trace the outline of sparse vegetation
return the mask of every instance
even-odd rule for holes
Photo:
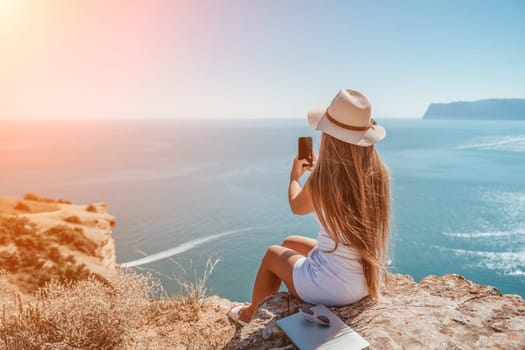
[[[26,200],[39,201],[40,199],[40,197],[34,193],[29,193],[25,194],[23,198]]]
[[[48,237],[48,239],[60,244],[65,245],[73,249],[86,254],[93,256],[97,256],[97,244],[91,240],[86,237],[82,228],[78,227],[72,228],[68,226],[64,225],[57,225],[45,231],[42,235]]]
[[[212,261],[208,258],[202,277],[194,276],[193,279],[188,279],[186,270],[179,264],[172,260],[183,272],[183,277],[179,277],[175,276],[174,279],[180,286],[182,288],[182,292],[181,296],[184,300],[186,304],[200,304],[202,300],[205,296],[207,291],[206,286],[208,278],[211,276],[219,260]]]
[[[69,216],[63,219],[66,222],[76,224],[80,224],[82,223],[79,217],[75,215],[71,216]]]
[[[224,310],[205,302],[206,282],[217,262],[208,261],[203,276],[191,282],[184,278],[173,278],[179,283],[184,294],[170,297],[163,291],[159,282],[148,274],[140,275],[129,269],[118,268],[104,277],[92,273],[72,255],[65,254],[63,247],[89,255],[96,253],[97,245],[86,237],[82,228],[65,225],[57,225],[43,232],[25,217],[7,215],[0,215],[0,270],[0,303],[2,307],[0,318],[0,349],[170,349],[174,348],[195,349],[207,349],[222,348],[234,335],[235,327],[227,318]]]
[[[90,204],[86,207],[86,211],[88,212],[92,212],[96,213],[97,211],[96,207],[92,204]]]
[[[55,199],[44,197],[42,197],[34,193],[28,193],[24,195],[24,200],[28,200],[41,202],[50,203],[70,204],[72,204],[72,202],[68,200],[62,199]]]
[[[113,349],[125,339],[127,330],[139,328],[145,321],[141,314],[147,313],[150,308],[149,298],[156,293],[153,285],[148,284],[147,278],[136,275],[121,273],[110,286],[91,278],[73,283],[60,283],[56,281],[47,284],[35,293],[32,300],[25,303],[18,297],[5,305],[0,323],[0,337],[6,348],[29,349],[41,349],[44,344],[53,345],[49,348],[100,349]]]
[[[27,212],[31,212],[32,211],[31,209],[26,203],[19,201],[15,207],[14,208],[14,209]]]
[[[26,218],[11,216],[0,216],[0,245],[10,245],[12,249],[0,252],[0,266],[9,272],[30,276],[22,282],[21,288],[27,292],[31,292],[48,282],[55,280],[62,282],[84,279],[91,275],[84,265],[76,263],[74,256],[70,255],[66,256],[62,255],[57,247],[61,244],[69,246],[73,249],[84,253],[94,255],[97,247],[95,243],[85,237],[82,230],[78,231],[65,226],[56,226],[42,234],[36,234],[34,225]],[[46,261],[53,262],[46,265]]]
[[[201,292],[205,291],[202,284],[208,277],[216,263],[208,263],[205,275],[193,285],[189,282],[184,282],[188,291],[192,291],[191,295],[168,297],[158,282],[149,275],[140,275],[128,269],[118,269],[107,285],[91,277],[81,281],[61,283],[53,280],[37,291],[30,300],[24,302],[20,297],[13,297],[12,291],[3,291],[0,287],[0,299],[7,296],[9,300],[4,304],[0,321],[0,348],[13,349],[41,349],[45,345],[47,349],[124,349],[147,348],[166,349],[170,348],[203,349],[221,348],[234,335],[235,327],[224,317],[224,312],[204,303]],[[150,329],[161,330],[154,336],[148,336]],[[6,276],[0,274],[0,285],[4,284]],[[215,317],[212,321],[202,316]]]

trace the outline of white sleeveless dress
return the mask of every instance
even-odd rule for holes
[[[334,249],[335,243],[326,232],[315,214],[313,214],[320,227],[316,246],[309,252],[307,256],[298,260],[293,267],[293,284],[299,296],[303,301],[314,304],[323,304],[327,306],[339,306],[353,303],[368,295],[368,291],[362,265],[359,257],[351,248],[340,243],[335,251],[331,253],[325,253]]]

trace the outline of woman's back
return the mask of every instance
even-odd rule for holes
[[[323,133],[318,161],[315,169],[308,179],[307,184],[320,225],[334,243],[328,250],[337,249],[333,252],[340,255],[342,251],[352,257],[348,259],[353,262],[356,254],[359,258],[363,273],[367,281],[367,288],[373,298],[378,297],[381,274],[384,269],[389,231],[390,202],[389,177],[387,170],[373,146],[363,147],[341,141],[327,134]],[[349,246],[350,249],[339,250],[340,246]],[[355,262],[350,267],[355,270]],[[326,246],[332,245],[327,241]]]

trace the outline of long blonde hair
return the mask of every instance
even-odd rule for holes
[[[310,189],[315,211],[322,225],[335,242],[334,250],[341,244],[349,245],[360,257],[366,279],[369,295],[374,299],[378,300],[381,280],[386,271],[385,262],[388,247],[390,212],[390,183],[388,170],[376,151],[374,146],[363,147],[343,142],[323,132],[317,165],[307,182]]]

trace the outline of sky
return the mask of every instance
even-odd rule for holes
[[[301,118],[312,108],[327,106],[340,88],[358,89],[370,98],[374,117],[422,117],[429,103],[490,98],[525,98],[525,1],[374,1],[218,0],[212,1],[144,0],[0,0],[0,119],[209,118]]]

